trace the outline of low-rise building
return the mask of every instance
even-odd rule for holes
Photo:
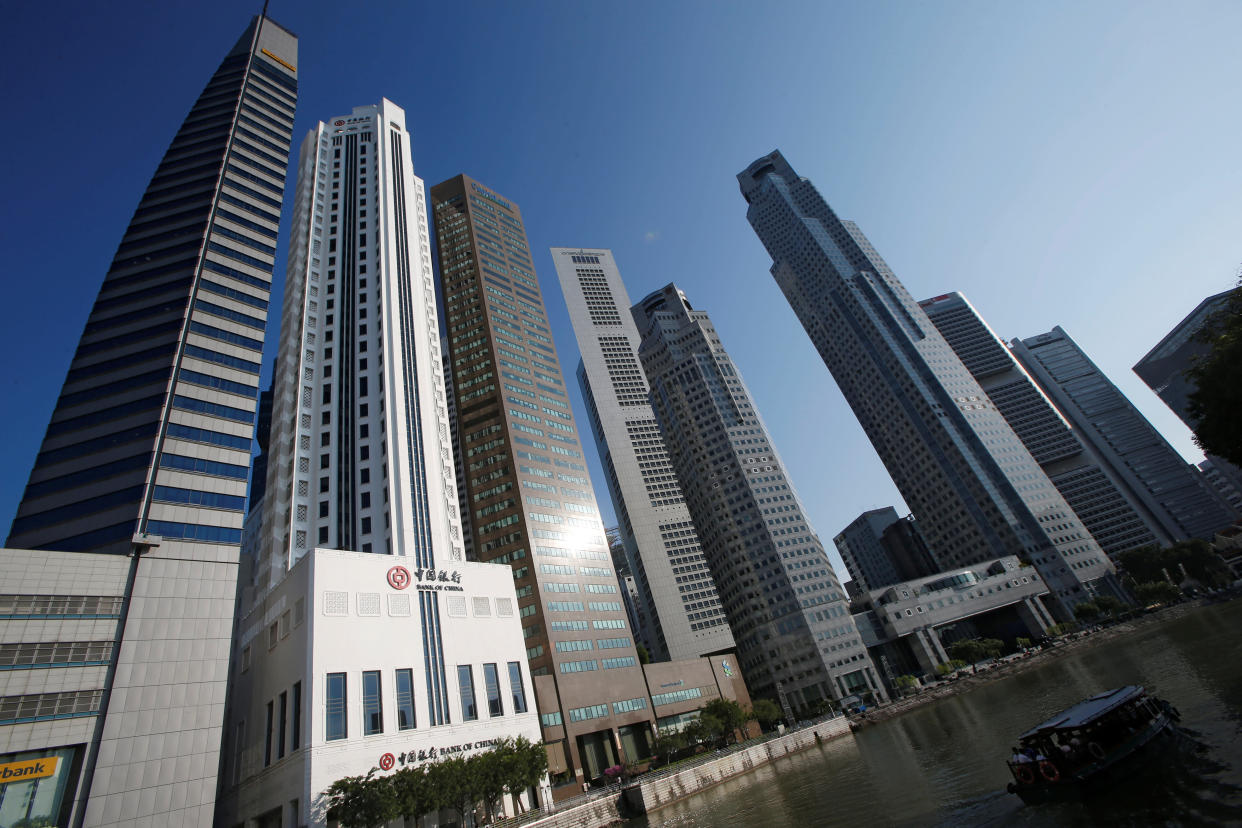
[[[240,620],[236,644],[233,704],[227,715],[220,825],[326,825],[327,813],[324,791],[336,780],[483,751],[502,738],[522,736],[537,744],[541,737],[509,567],[452,560],[441,569],[413,568],[411,559],[318,548],[298,561]],[[426,664],[425,635],[440,639],[445,669]],[[523,807],[538,805],[534,791],[523,793]],[[441,612],[426,598],[436,595]]]
[[[886,666],[883,671],[888,679],[899,674],[935,674],[937,666],[951,661],[946,648],[958,639],[990,637],[1012,641],[1018,637],[1041,638],[1055,621],[1042,600],[1050,590],[1033,567],[1022,565],[1017,556],[1010,556],[870,591],[855,607],[864,610],[853,615],[874,660]]]

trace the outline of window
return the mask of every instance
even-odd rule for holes
[[[347,738],[346,704],[347,700],[346,673],[332,673],[327,675],[326,710],[327,716],[326,741],[340,740]]]
[[[292,723],[290,750],[297,750],[300,748],[301,714],[301,681],[294,683],[292,690]]]
[[[458,666],[458,679],[462,710],[463,721],[472,721],[477,720],[478,716],[473,685],[472,667],[468,665]]]
[[[382,708],[382,695],[379,671],[364,671],[362,675],[363,723],[363,735],[371,735],[383,733]]]
[[[272,755],[273,719],[274,714],[273,702],[269,701],[266,705],[265,747],[264,756],[264,767],[271,765]]]
[[[495,663],[484,664],[485,684],[489,709],[489,717],[503,716],[503,711],[497,666]]]
[[[398,669],[396,673],[396,703],[398,726],[398,730],[406,730],[415,728],[415,716],[412,686],[413,682],[411,669]]]
[[[288,693],[282,692],[279,696],[279,707],[277,751],[277,759],[283,758],[285,754],[288,702]]]
[[[508,662],[509,677],[513,701],[513,708],[515,713],[523,713],[527,712],[527,707],[524,690],[524,685],[519,662]]]

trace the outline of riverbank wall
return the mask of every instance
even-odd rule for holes
[[[784,756],[801,751],[821,742],[850,735],[848,719],[839,716],[784,735],[682,770],[673,769],[666,775],[656,774],[652,779],[640,778],[624,790],[624,806],[632,812],[647,813],[699,792]]]

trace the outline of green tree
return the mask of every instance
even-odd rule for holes
[[[434,792],[428,779],[426,766],[407,766],[398,770],[388,778],[395,797],[395,808],[398,814],[402,816],[407,823],[411,823],[419,817],[434,810],[439,810],[442,804],[434,799]]]
[[[636,643],[635,647],[637,652],[640,664],[646,664],[650,663],[650,656],[646,647],[641,643]]]
[[[761,698],[753,700],[751,715],[765,731],[769,729],[783,718],[783,712],[777,703],[769,699]]]
[[[1017,647],[1022,650],[1026,650],[1032,646],[1032,642],[1030,638],[1024,637],[1017,637],[1015,643]]]
[[[460,824],[464,824],[466,815],[473,812],[476,805],[482,798],[476,776],[479,767],[476,762],[477,756],[467,758],[456,756],[446,759],[442,759],[428,767],[429,780],[438,800],[448,808],[457,812]]]
[[[687,746],[687,736],[682,732],[670,732],[658,734],[653,744],[654,754],[658,757],[663,757],[664,764],[670,762],[673,755]]]
[[[736,742],[737,736],[737,731],[744,726],[747,719],[747,714],[736,701],[720,698],[716,698],[709,702],[703,709],[703,713],[720,721],[727,741],[728,734],[733,734]]]
[[[1099,606],[1095,603],[1088,601],[1078,604],[1074,609],[1075,618],[1085,621],[1090,621],[1098,618],[1101,613]]]
[[[975,663],[982,660],[986,657],[986,649],[980,639],[962,639],[951,644],[948,649],[949,656],[956,660],[961,660],[969,664]]]
[[[1141,604],[1164,603],[1171,603],[1181,599],[1181,593],[1179,589],[1166,581],[1160,581],[1138,584],[1133,591]]]
[[[401,815],[396,794],[387,777],[376,777],[374,769],[364,777],[356,776],[341,778],[327,788],[328,811],[346,828],[376,828]]]
[[[1218,455],[1242,467],[1242,350],[1242,280],[1222,308],[1210,316],[1196,336],[1211,349],[1186,372],[1186,377],[1196,388],[1189,396],[1189,414],[1196,424],[1194,428],[1195,442],[1207,453]]]
[[[1166,574],[1176,582],[1182,581],[1181,567],[1185,567],[1186,574],[1210,587],[1223,586],[1230,582],[1231,575],[1226,564],[1207,542],[1197,538],[1176,543],[1166,548],[1149,546],[1121,553],[1119,560],[1122,568],[1135,585],[1166,580]]]
[[[1101,612],[1107,616],[1114,616],[1123,611],[1126,607],[1125,602],[1112,595],[1100,595],[1095,598],[1094,602]]]

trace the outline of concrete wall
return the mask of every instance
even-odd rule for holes
[[[812,746],[819,740],[827,740],[850,735],[848,719],[842,716],[724,756],[720,759],[647,781],[640,780],[638,784],[626,790],[626,804],[634,810],[649,812],[694,794],[788,754],[795,753]]]

